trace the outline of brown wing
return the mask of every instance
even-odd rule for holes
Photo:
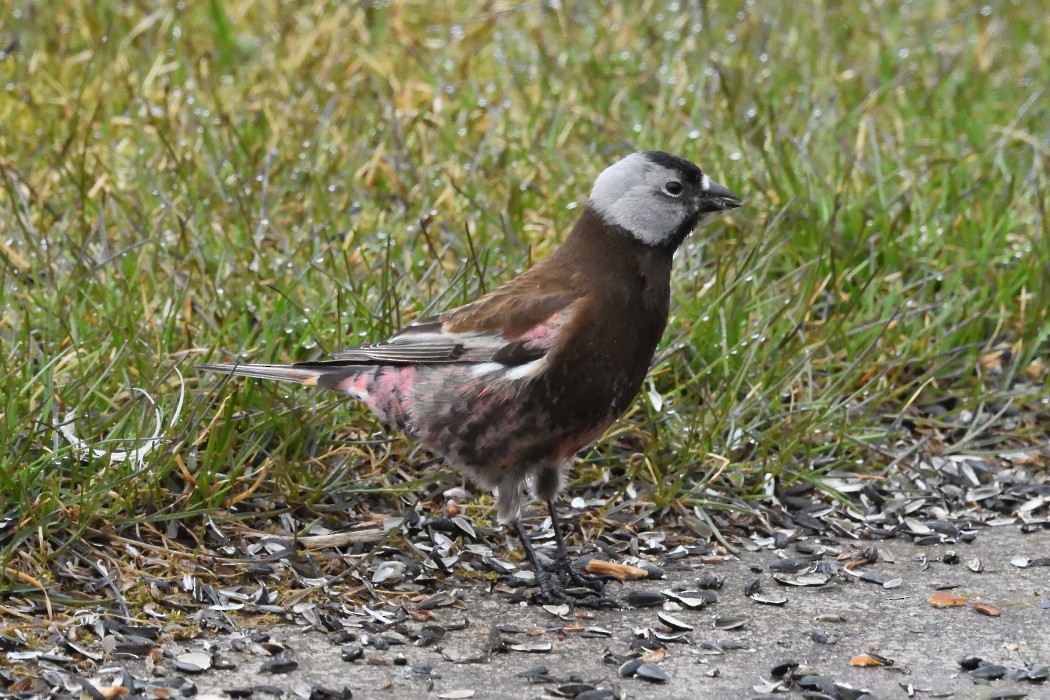
[[[352,363],[426,364],[496,362],[510,366],[526,363],[545,355],[554,342],[558,332],[570,318],[579,295],[572,290],[562,287],[550,291],[527,273],[474,302],[412,323],[386,341],[356,347],[331,355],[334,361]]]

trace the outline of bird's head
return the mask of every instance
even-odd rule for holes
[[[605,169],[596,180],[588,202],[607,224],[619,227],[646,245],[658,248],[676,249],[705,214],[736,208],[740,205],[740,198],[721,185],[714,182],[694,164],[682,158],[658,151],[643,151],[627,156]]]

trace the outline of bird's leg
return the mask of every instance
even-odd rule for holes
[[[552,526],[555,535],[556,549],[556,565],[560,578],[568,584],[584,587],[595,593],[600,594],[604,589],[602,582],[598,579],[585,576],[579,573],[572,565],[566,544],[563,537],[553,498],[546,500],[548,511],[552,521]]]
[[[521,520],[520,515],[513,520],[515,530],[533,570],[540,593],[541,602],[556,604],[563,603],[573,604],[574,600],[564,590],[561,585],[554,582],[541,563]]]
[[[544,568],[520,518],[515,518],[513,522],[514,528],[534,572],[539,593],[533,600],[545,604],[565,604],[571,607],[610,608],[621,607],[617,601],[600,596],[604,588],[601,581],[584,576],[572,569],[567,550],[559,529],[556,514],[552,520],[556,535],[556,541],[558,549],[556,565],[558,576],[554,577]],[[549,500],[548,507],[551,513],[556,513]]]

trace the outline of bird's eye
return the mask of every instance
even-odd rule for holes
[[[683,191],[682,183],[676,180],[671,180],[666,182],[662,189],[665,194],[675,197],[677,197],[681,195]]]

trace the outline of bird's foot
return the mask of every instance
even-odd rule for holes
[[[537,594],[531,597],[530,601],[541,604],[567,605],[573,608],[583,607],[596,608],[619,608],[620,604],[614,600],[603,596],[604,583],[599,579],[583,575],[573,567],[558,525],[556,513],[552,503],[548,502],[553,524],[557,547],[557,555],[550,571],[543,566],[519,518],[513,524],[528,560],[532,566],[538,590]]]
[[[565,570],[559,568],[557,577],[550,572],[541,568],[535,571],[538,592],[530,599],[535,603],[543,605],[566,605],[573,609],[578,608],[619,608],[621,603],[601,595],[604,589],[603,582],[580,575],[577,571],[570,575],[565,575]]]
[[[564,585],[588,590],[593,595],[601,595],[604,591],[604,583],[601,579],[583,574],[573,567],[571,561],[567,557],[559,557],[556,563],[556,568],[559,578]]]

